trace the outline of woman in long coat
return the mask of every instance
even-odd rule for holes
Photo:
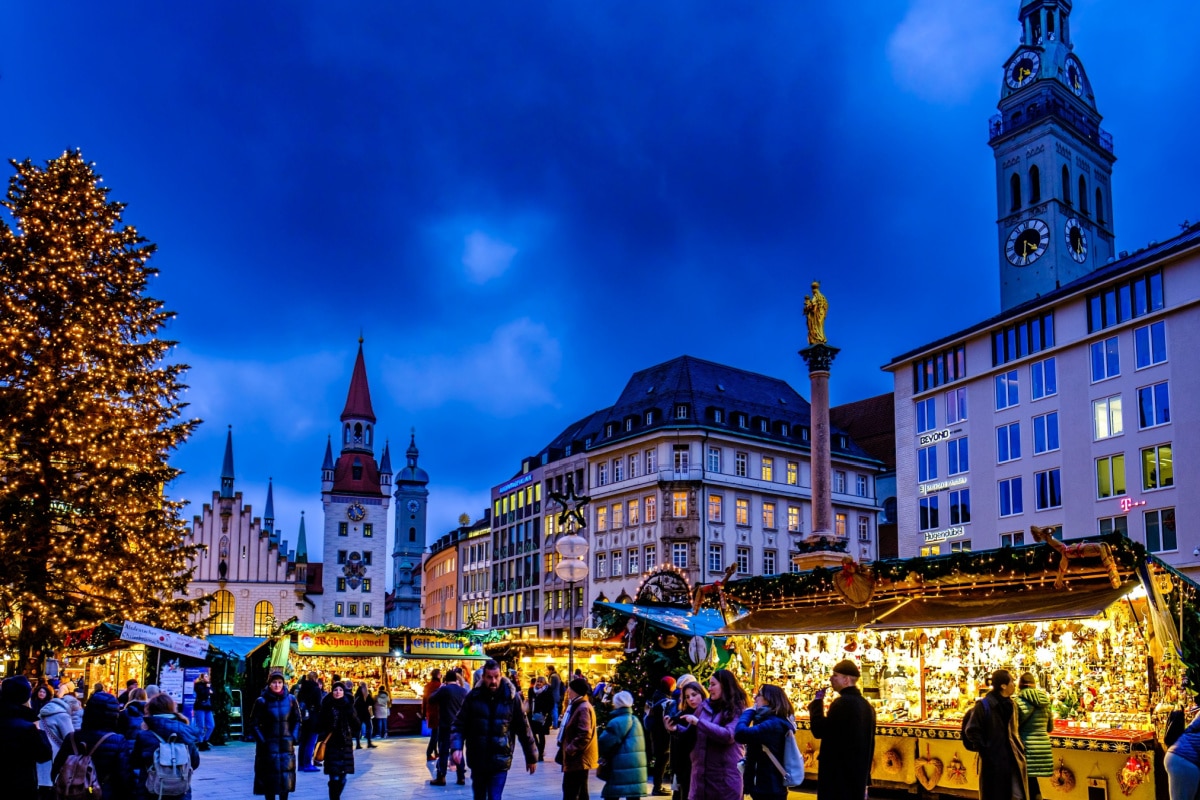
[[[601,795],[606,798],[640,798],[646,795],[648,772],[648,766],[644,735],[641,723],[632,713],[633,696],[623,691],[614,695],[613,710],[605,727],[599,736],[598,747],[599,756],[608,763],[610,770]]]
[[[1014,698],[1017,707],[1019,736],[1025,748],[1028,783],[1028,800],[1042,800],[1038,777],[1052,777],[1054,769],[1054,764],[1049,733],[1053,728],[1053,713],[1049,696],[1037,686],[1035,677],[1026,671],[1020,678],[1018,695]]]
[[[248,721],[249,730],[256,743],[253,794],[265,796],[269,800],[287,800],[288,794],[296,790],[296,758],[295,749],[300,718],[299,704],[295,697],[287,692],[284,677],[281,673],[275,672],[270,675],[267,687],[255,702]]]
[[[354,774],[354,748],[350,745],[359,726],[353,702],[346,692],[346,687],[340,683],[334,683],[330,693],[323,699],[320,709],[317,727],[319,740],[325,742],[324,773],[329,776],[329,800],[338,800],[345,788],[348,774]]]
[[[726,800],[743,797],[743,780],[738,765],[744,755],[744,746],[735,742],[735,731],[740,716],[747,706],[747,696],[732,673],[725,669],[718,669],[709,680],[709,698],[696,713],[682,715],[681,720],[697,728],[696,743],[691,755],[692,770],[689,800]]]

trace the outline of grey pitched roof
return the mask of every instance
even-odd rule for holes
[[[563,458],[567,444],[579,443],[593,448],[644,434],[647,430],[703,427],[710,430],[725,430],[738,435],[808,449],[808,442],[801,435],[810,425],[810,404],[783,380],[685,355],[634,373],[613,406],[599,410],[569,426],[539,453],[549,462]],[[835,437],[832,449],[841,455],[868,461],[877,461],[851,440],[841,448],[835,436],[846,432],[832,426]],[[675,419],[676,405],[688,405],[688,419]],[[738,414],[747,416],[747,428],[738,426]],[[646,411],[655,411],[650,425],[646,426]],[[723,412],[721,421],[717,422],[713,413],[716,408]],[[767,433],[761,430],[761,420],[767,420]],[[625,422],[631,420],[631,430],[626,433]],[[781,424],[787,424],[787,435],[783,436]],[[611,423],[612,436],[605,435]]]

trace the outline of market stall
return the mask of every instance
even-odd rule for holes
[[[103,623],[89,628],[68,632],[58,659],[61,680],[69,681],[89,695],[97,684],[102,684],[108,692],[119,695],[128,680],[136,680],[143,686],[149,683],[159,684],[179,702],[183,701],[183,669],[201,667],[207,663],[210,653],[209,644],[203,640],[127,620],[123,624]]]
[[[1130,541],[1116,538],[1063,548],[1043,545],[925,559],[875,562],[869,570],[851,562],[845,568],[735,582],[725,587],[725,599],[752,612],[723,628],[746,686],[774,683],[784,688],[801,714],[798,740],[810,778],[815,778],[820,742],[809,735],[805,710],[816,689],[827,684],[831,666],[843,657],[856,660],[863,675],[858,685],[877,710],[877,736],[872,781],[878,786],[971,796],[978,788],[976,756],[961,747],[961,716],[987,688],[987,679],[993,669],[1006,668],[1015,676],[1029,671],[1053,699],[1057,721],[1052,735],[1055,775],[1042,780],[1044,794],[1053,800],[1116,795],[1147,800],[1165,789],[1153,775],[1163,752],[1158,740],[1170,710],[1185,705],[1182,626],[1196,627],[1195,586],[1149,559]]]
[[[382,686],[388,689],[392,705],[388,726],[389,734],[419,733],[421,729],[420,711],[423,688],[434,668],[445,672],[454,667],[461,667],[469,673],[486,658],[483,652],[483,641],[496,635],[488,632],[395,628],[345,628],[338,626],[291,623],[280,628],[279,636],[290,637],[291,646],[286,669],[289,680],[296,680],[303,675],[314,671],[327,687],[335,677],[365,684],[373,694]]]
[[[519,687],[523,690],[528,690],[531,679],[549,674],[548,668],[552,665],[563,680],[568,680],[568,642],[564,639],[539,639],[529,638],[499,641],[487,644],[484,648],[487,656],[497,661],[505,671],[515,670]],[[575,641],[574,666],[584,674],[593,685],[601,677],[611,677],[623,654],[622,644],[600,640],[600,631],[584,629],[586,636]]]

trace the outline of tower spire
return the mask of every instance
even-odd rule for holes
[[[344,422],[352,420],[365,420],[375,424],[376,420],[372,407],[363,351],[363,340],[360,335],[359,345],[348,394],[345,406],[340,418]]]
[[[268,490],[263,519],[263,531],[273,536],[274,511],[273,500],[273,478],[269,477],[268,486]]]
[[[306,534],[304,511],[301,511],[301,517],[297,542],[295,552],[294,562],[298,564],[302,563],[306,564],[308,560]]]
[[[220,497],[224,499],[232,499],[234,495],[233,489],[234,483],[234,469],[232,435],[232,425],[229,425],[228,429],[221,474],[221,484]]]

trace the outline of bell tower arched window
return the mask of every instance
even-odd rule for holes
[[[1013,173],[1010,178],[1010,211],[1016,211],[1020,209],[1021,205],[1021,192],[1020,177],[1018,173]]]
[[[215,593],[210,604],[210,619],[208,623],[208,634],[213,635],[234,635],[235,598],[231,592],[223,590]]]
[[[1040,202],[1040,172],[1037,165],[1032,165],[1029,170],[1030,196],[1030,203],[1032,204]]]
[[[1087,204],[1087,190],[1085,177],[1081,174],[1078,179],[1078,197],[1079,209],[1081,213],[1086,214],[1088,213]]]
[[[1061,171],[1061,200],[1068,206],[1072,205],[1070,185],[1070,176],[1068,167],[1064,165]]]
[[[1104,224],[1104,210],[1102,190],[1099,188],[1095,188],[1095,215],[1099,223]]]

